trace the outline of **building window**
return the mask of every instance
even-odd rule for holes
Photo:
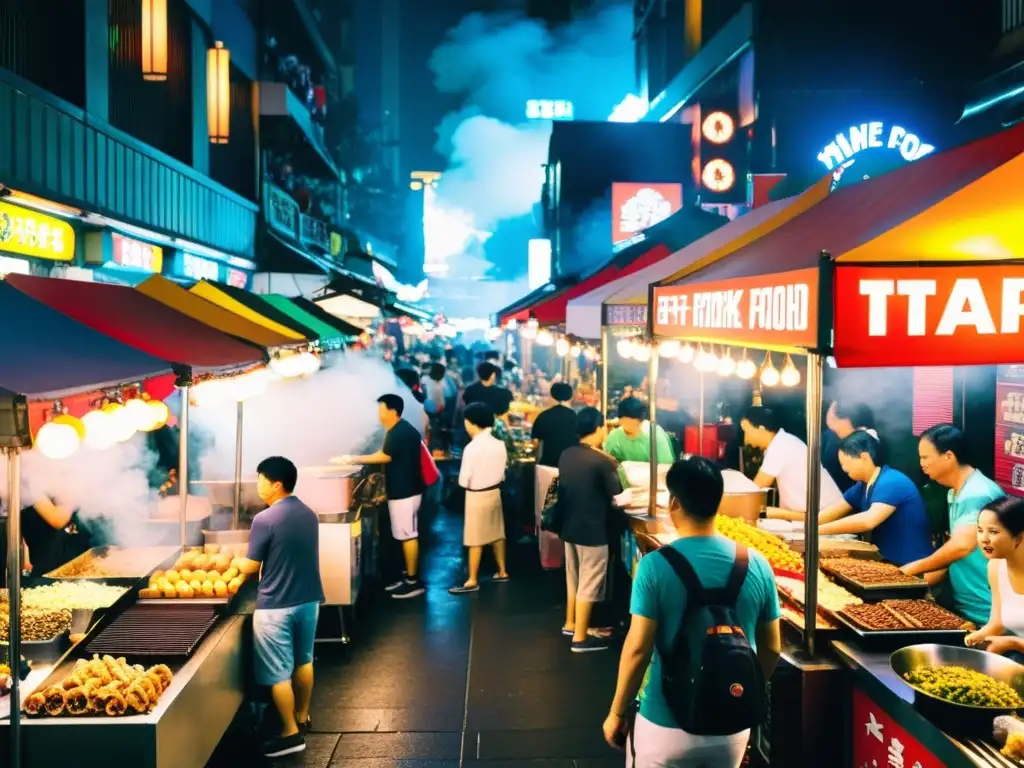
[[[1004,34],[1016,30],[1024,25],[1024,0],[1002,0],[1002,30]]]
[[[80,0],[3,0],[0,4],[0,67],[8,70],[42,89],[80,108],[85,108],[84,3]]]

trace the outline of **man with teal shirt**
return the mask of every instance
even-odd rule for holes
[[[980,511],[992,501],[1006,495],[1000,487],[967,462],[967,441],[963,432],[953,425],[941,424],[930,428],[920,435],[919,456],[922,470],[930,479],[948,488],[949,540],[930,556],[905,565],[902,570],[911,575],[923,575],[930,585],[936,585],[946,577],[952,590],[953,608],[962,616],[980,626],[989,620],[992,598],[987,576],[987,560],[977,546],[977,524]]]
[[[651,423],[647,421],[648,415],[647,407],[638,399],[630,397],[622,400],[618,407],[618,415],[620,426],[610,432],[604,444],[604,451],[619,461],[651,462],[650,439]],[[658,463],[671,464],[675,458],[673,447],[668,435],[662,427],[656,425]]]
[[[634,580],[631,604],[631,625],[622,650],[616,692],[604,728],[605,738],[616,747],[617,737],[624,729],[623,718],[637,695],[648,667],[647,683],[628,747],[632,760],[627,763],[638,768],[684,765],[740,766],[749,740],[749,730],[725,736],[703,736],[686,733],[679,727],[663,695],[660,650],[671,649],[686,611],[687,590],[665,557],[653,553],[641,558]],[[680,538],[669,545],[684,556],[694,568],[706,590],[725,586],[735,559],[736,543],[715,533],[714,523],[724,486],[721,470],[705,458],[694,457],[677,461],[668,472],[666,482],[670,495],[670,515]],[[756,653],[766,679],[770,677],[781,652],[780,610],[774,577],[770,565],[760,553],[748,549],[748,570],[735,608],[742,629]],[[685,627],[693,643],[702,642],[704,624]]]

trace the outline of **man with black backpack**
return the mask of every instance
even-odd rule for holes
[[[707,459],[695,457],[677,461],[667,473],[671,517],[680,539],[641,559],[634,579],[631,603],[632,622],[622,650],[616,693],[603,731],[610,745],[627,749],[627,766],[634,768],[720,768],[741,766],[751,729],[765,720],[765,682],[775,668],[781,649],[780,612],[773,572],[763,556],[715,533],[714,520],[724,491],[721,470]],[[647,672],[648,676],[634,724],[629,723],[632,706]]]

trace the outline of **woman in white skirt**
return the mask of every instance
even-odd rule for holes
[[[493,411],[486,403],[470,403],[464,410],[465,428],[471,438],[463,453],[458,483],[465,491],[464,545],[469,549],[469,575],[464,584],[450,588],[450,594],[468,594],[479,590],[479,571],[484,547],[492,544],[497,570],[492,581],[505,582],[509,579],[506,567],[506,549],[505,530],[500,488],[508,463],[506,445],[491,433],[496,418]]]

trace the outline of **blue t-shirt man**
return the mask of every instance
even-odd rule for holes
[[[277,501],[254,517],[251,528],[247,559],[262,563],[262,575],[258,586],[257,609],[284,609],[310,603],[323,603],[324,595],[319,567],[319,521],[316,514],[295,496],[288,496]]]
[[[873,504],[881,503],[895,508],[891,515],[871,532],[871,541],[879,550],[884,559],[900,566],[927,557],[933,553],[929,522],[923,499],[914,482],[903,473],[885,465],[870,488],[863,482],[857,482],[843,494],[844,500],[857,512],[866,512]]]
[[[640,559],[633,585],[630,613],[657,621],[655,649],[642,696],[640,714],[649,721],[665,728],[679,728],[662,694],[660,649],[670,650],[680,629],[687,602],[686,589],[666,559],[655,553]],[[756,629],[759,624],[771,622],[780,618],[780,610],[774,575],[766,559],[759,553],[750,548],[747,573],[737,601],[737,613],[740,624],[752,648],[756,651]],[[724,587],[734,564],[736,545],[731,539],[718,535],[680,538],[669,545],[685,556],[697,573],[705,589]],[[702,628],[694,626],[692,642],[699,642]]]
[[[987,576],[987,561],[980,549],[976,547],[970,554],[948,567],[948,579],[952,588],[955,608],[959,614],[980,626],[989,620],[991,610],[992,598]],[[951,488],[947,493],[950,532],[963,525],[977,526],[980,511],[991,502],[1006,495],[1000,486],[976,469],[968,477],[958,493]]]

